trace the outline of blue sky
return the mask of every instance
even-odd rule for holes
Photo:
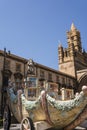
[[[87,52],[87,0],[0,0],[0,50],[3,50],[5,46],[8,52],[9,49],[13,55],[14,54],[28,59],[31,58],[36,62],[55,69],[58,69],[58,50],[57,52],[59,41],[60,41],[64,47],[67,47],[67,41],[66,32],[69,31],[72,23],[73,22],[78,30],[81,32],[82,46]]]

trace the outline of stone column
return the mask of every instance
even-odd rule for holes
[[[36,80],[36,96],[37,98],[40,94],[39,82],[37,78]]]
[[[65,100],[66,96],[66,92],[65,88],[62,88],[62,100]]]
[[[72,97],[70,98],[74,98],[74,90],[72,88]]]

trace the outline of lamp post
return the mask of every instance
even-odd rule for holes
[[[5,91],[6,93],[5,82],[5,77],[6,63],[6,59],[7,55],[6,48],[4,48],[3,57],[4,57],[3,64],[2,78],[2,87],[1,91],[2,89],[1,98],[1,117],[3,117],[4,107],[4,106],[6,102],[6,100],[4,100],[4,99],[6,95]],[[10,51],[8,51],[8,54],[10,54]]]
[[[6,48],[4,48],[4,50],[3,57],[4,55],[3,65],[2,78],[2,87],[1,91],[2,89],[1,98],[1,116],[3,119],[3,115],[4,105],[4,81],[5,69],[6,56]]]

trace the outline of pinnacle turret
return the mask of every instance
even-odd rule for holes
[[[71,26],[71,31],[77,30],[76,29],[76,28],[73,22]]]

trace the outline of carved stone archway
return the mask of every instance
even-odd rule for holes
[[[81,91],[83,85],[86,85],[87,87],[87,72],[81,76],[78,82],[79,84],[78,91]]]

